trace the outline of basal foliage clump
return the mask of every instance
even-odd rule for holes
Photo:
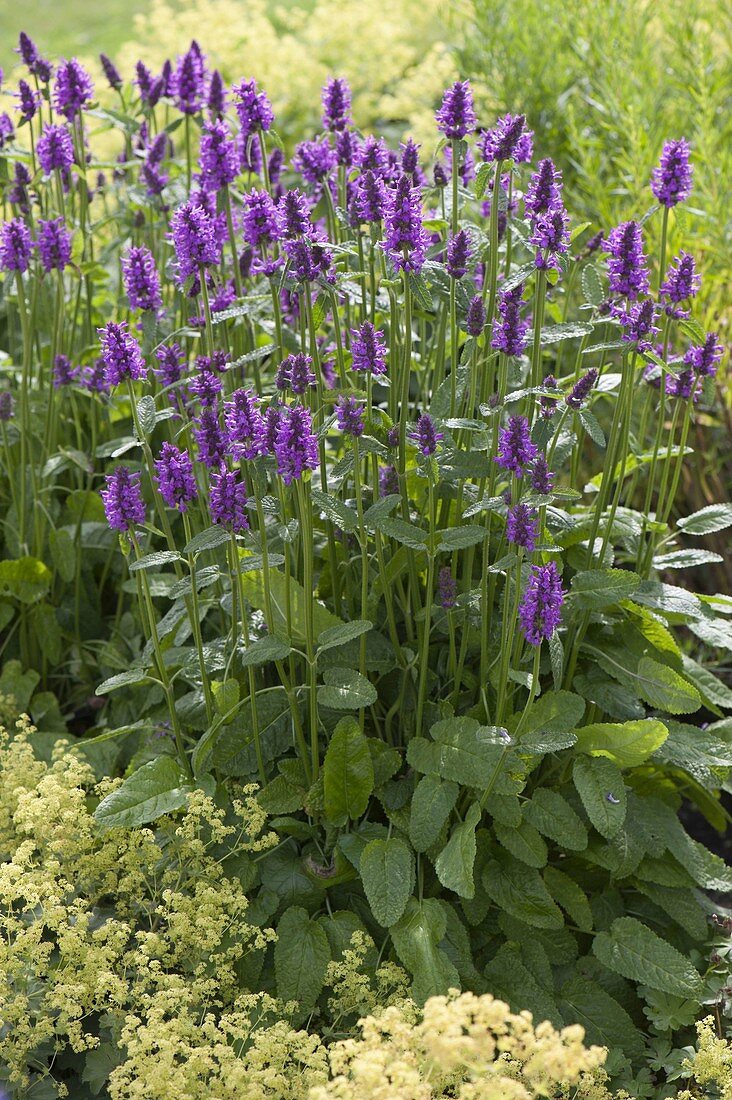
[[[114,1064],[83,1063],[115,1100],[171,1088],[195,1096],[218,1075],[223,1095],[301,1095],[305,1086],[364,1091],[359,1076],[395,1056],[407,1076],[394,1086],[488,1097],[518,1061],[515,1096],[604,1087],[595,1046],[607,1048],[607,1081],[633,1095],[672,1096],[697,1022],[712,1010],[720,1042],[729,994],[729,867],[687,832],[678,811],[691,808],[721,832],[730,818],[720,798],[732,764],[724,654],[732,649],[730,597],[673,584],[678,572],[720,561],[696,540],[732,526],[729,503],[673,518],[694,427],[711,405],[724,348],[691,317],[699,286],[696,257],[675,244],[695,181],[694,151],[680,133],[665,141],[647,181],[649,214],[595,233],[571,220],[560,171],[519,113],[481,120],[469,81],[451,82],[436,113],[435,150],[357,130],[348,81],[332,76],[322,91],[322,129],[286,152],[269,98],[253,78],[226,81],[197,43],[153,72],[140,60],[131,85],[106,57],[101,60],[116,107],[98,107],[92,78],[77,59],[48,63],[24,34],[18,117],[4,122],[1,263],[7,360],[0,405],[5,509],[0,618],[6,632],[0,694],[30,714],[39,730],[10,744],[6,798],[9,1023],[3,1033],[13,1074],[74,1075],[84,1051],[115,1050]],[[490,995],[541,1023],[513,1022],[507,1061],[488,1045],[431,1063],[435,1021],[505,1016]],[[53,746],[70,717],[83,732],[71,758]],[[117,141],[117,160],[95,161],[95,129]],[[644,227],[657,222],[659,248],[651,256]],[[359,1017],[375,1019],[352,1046]]]

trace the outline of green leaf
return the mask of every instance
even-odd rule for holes
[[[577,750],[598,757],[606,757],[620,768],[638,767],[663,744],[669,733],[664,723],[656,719],[630,720],[623,723],[599,723],[586,726],[577,730]]]
[[[31,668],[24,671],[19,660],[13,659],[3,665],[0,677],[0,695],[12,697],[16,709],[14,717],[29,710],[31,699],[40,680],[40,674]]]
[[[420,528],[397,517],[381,517],[377,522],[377,526],[381,533],[394,539],[398,542],[415,550],[425,550],[429,534]]]
[[[549,345],[569,339],[579,338],[590,334],[594,328],[594,324],[587,322],[566,322],[548,326],[542,328],[540,341],[542,346]]]
[[[703,508],[690,516],[679,520],[676,526],[688,535],[704,535],[722,530],[732,525],[732,504],[713,504]]]
[[[590,437],[599,447],[604,448],[606,445],[605,435],[597,419],[591,411],[587,409],[580,409],[578,412],[578,417],[583,428]]]
[[[49,531],[49,546],[54,566],[64,581],[68,583],[74,579],[76,571],[76,548],[70,533],[63,528],[56,529],[52,528]]]
[[[575,759],[573,767],[573,780],[592,825],[608,840],[617,834],[624,821],[627,807],[627,797],[621,773],[616,765],[604,757],[579,756]]]
[[[244,707],[233,721],[225,726],[220,726],[206,747],[206,753],[211,753],[214,767],[224,775],[240,776],[256,773],[257,765],[250,707]],[[292,743],[292,718],[286,694],[282,687],[257,694],[257,712],[260,742],[265,763],[281,753]],[[203,770],[204,754],[197,770]]]
[[[596,569],[577,573],[572,579],[571,588],[575,605],[583,610],[598,610],[616,603],[631,596],[641,585],[641,577],[632,571],[620,569]]]
[[[419,1005],[431,997],[446,994],[450,988],[459,988],[460,982],[458,972],[439,945],[447,932],[447,919],[439,900],[430,897],[419,901],[412,897],[408,901],[404,915],[389,931],[399,960],[413,976],[412,996]]]
[[[539,730],[542,734],[563,733],[573,731],[581,720],[585,710],[585,701],[575,693],[560,690],[545,692],[531,705],[522,726],[521,743],[529,735]],[[514,730],[521,717],[516,714],[508,724],[509,731]]]
[[[360,873],[365,893],[375,919],[384,927],[389,927],[399,920],[403,914],[414,885],[415,875],[413,855],[408,846],[403,840],[393,837],[385,840],[378,839],[369,842],[363,850],[360,860]]]
[[[462,897],[472,899],[475,895],[473,872],[476,855],[476,842],[475,831],[481,817],[481,810],[477,803],[473,803],[467,813],[464,821],[455,826],[447,843],[438,856],[435,862],[435,870],[442,885]]]
[[[694,712],[700,708],[702,701],[697,689],[676,671],[648,657],[642,657],[638,665],[638,694],[653,707],[664,710],[672,714],[682,714]]]
[[[587,896],[580,886],[567,874],[553,866],[547,866],[544,871],[544,881],[554,899],[567,913],[574,922],[582,931],[589,932],[593,926],[593,915]]]
[[[46,565],[41,561],[32,557],[25,556],[17,559],[0,561],[0,595],[8,595],[25,604],[31,604],[43,598],[50,590],[52,578],[52,574]]]
[[[502,825],[499,821],[494,821],[494,829],[496,837],[501,845],[519,860],[531,867],[540,868],[546,865],[548,855],[547,846],[536,828],[524,819],[518,827],[513,828]]]
[[[114,675],[106,680],[97,687],[95,693],[97,696],[106,695],[122,687],[139,683],[148,678],[148,674],[144,669],[136,668]]]
[[[274,635],[267,635],[254,641],[241,652],[240,657],[241,666],[245,668],[259,666],[272,661],[279,661],[288,656],[291,651],[291,646],[283,639]]]
[[[514,859],[508,854],[499,853],[495,860],[490,861],[483,872],[482,884],[497,906],[533,927],[547,929],[559,929],[565,924],[561,911],[552,899],[538,871]]]
[[[670,721],[668,725],[668,738],[655,754],[656,759],[688,772],[698,783],[709,788],[717,788],[724,773],[732,767],[732,744],[714,735],[713,731]]]
[[[217,525],[213,525],[193,536],[189,543],[184,547],[184,553],[188,555],[196,555],[201,552],[209,550],[215,549],[229,542],[231,537],[228,531],[223,526]]]
[[[477,171],[474,184],[475,195],[476,199],[482,199],[487,188],[489,180],[492,178],[495,172],[495,167],[491,162],[481,163]]]
[[[528,802],[524,804],[523,811],[525,819],[538,830],[564,848],[576,851],[582,851],[587,847],[588,839],[587,831],[582,821],[560,793],[548,788],[537,788]]]
[[[685,997],[701,995],[702,982],[699,974],[688,959],[645,925],[633,917],[621,917],[613,921],[609,931],[599,933],[593,940],[593,952],[604,966],[628,979],[671,994]]]
[[[367,678],[354,670],[341,667],[327,668],[323,674],[324,686],[318,687],[318,702],[321,706],[344,710],[356,710],[371,706],[379,698],[376,689]]]
[[[279,631],[285,634],[288,621],[288,610],[291,629],[291,637],[294,642],[306,642],[305,599],[312,599],[312,594],[306,596],[302,587],[294,578],[290,578],[288,599],[288,588],[284,574],[276,569],[269,569],[269,591],[273,613],[275,634]],[[242,578],[243,597],[259,610],[265,610],[266,605],[262,575],[258,572],[253,574],[247,573]],[[342,621],[333,614],[319,601],[313,600],[314,630],[317,636],[327,629],[342,625]]]
[[[660,572],[664,570],[690,568],[706,564],[718,563],[724,560],[722,556],[710,551],[699,549],[684,549],[654,556],[653,561],[653,568]]]
[[[629,1057],[637,1057],[643,1053],[644,1046],[643,1035],[624,1008],[604,989],[598,984],[578,976],[572,978],[561,988],[559,1006],[566,1024],[580,1024],[585,1030],[585,1043],[604,1046],[613,1051],[622,1051]]]
[[[164,755],[148,762],[130,775],[121,786],[102,799],[94,813],[95,820],[105,828],[135,828],[155,820],[164,814],[180,809],[185,806],[192,789],[190,782],[173,756]]]
[[[239,701],[240,691],[239,681],[234,678],[230,677],[224,681],[213,680],[211,686],[216,709],[220,715],[225,715],[236,707]]]
[[[600,305],[604,299],[605,295],[601,278],[597,269],[592,264],[587,264],[582,271],[581,282],[582,290],[586,302],[593,305]]]
[[[274,966],[278,998],[284,1002],[297,1002],[294,1021],[302,1021],[313,1008],[323,987],[331,953],[326,933],[317,920],[310,918],[306,910],[298,906],[291,906],[284,912],[277,925],[277,941],[274,948]]]
[[[455,550],[467,548],[477,544],[485,539],[487,532],[485,527],[474,525],[465,525],[443,530],[438,532],[440,541],[437,547],[438,551],[451,552]]]
[[[456,783],[443,781],[436,775],[424,775],[415,788],[411,803],[409,831],[410,839],[416,851],[424,852],[434,844],[457,800],[459,788]]]
[[[158,568],[159,566],[183,560],[181,555],[175,551],[158,551],[143,556],[129,564],[129,571],[132,573],[139,571],[144,571]]]
[[[408,762],[419,771],[440,775],[444,779],[453,781],[467,786],[483,789],[489,785],[506,752],[507,744],[500,735],[506,732],[496,727],[482,727],[475,719],[461,717],[443,720],[433,725],[430,731],[434,744],[423,738],[413,738],[409,743],[407,753]]]
[[[324,804],[326,816],[333,824],[342,825],[349,818],[353,821],[363,815],[368,805],[369,798],[374,788],[374,769],[368,740],[363,734],[357,721],[349,716],[339,721],[331,737],[324,761]]]
[[[327,650],[344,645],[372,629],[374,625],[368,620],[355,620],[326,630],[321,633],[318,638],[318,649],[321,653]]]
[[[312,489],[311,493],[314,506],[318,509],[332,522],[347,533],[355,531],[358,527],[358,513],[330,494],[326,494],[319,490]]]
[[[502,944],[484,968],[484,973],[492,994],[506,1001],[511,1009],[516,1012],[529,1010],[536,1020],[548,1020],[558,1026],[562,1023],[556,1004],[537,973],[536,956],[533,952],[532,964],[527,967],[523,957],[530,956],[530,947],[542,949],[539,944],[522,943],[521,949],[512,942]]]

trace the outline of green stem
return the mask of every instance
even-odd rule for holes
[[[200,616],[200,608],[198,596],[195,555],[188,552],[187,557],[189,567],[191,587],[191,611],[190,618],[198,657],[207,714],[209,725],[213,722],[214,712],[214,706],[211,688],[205,663]],[[191,542],[192,535],[189,517],[187,511],[182,511],[182,518],[186,541],[186,545]]]

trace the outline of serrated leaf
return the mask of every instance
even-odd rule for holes
[[[222,681],[213,680],[211,684],[212,691],[216,708],[219,714],[224,715],[235,708],[239,701],[240,691],[239,681],[232,677]]]
[[[642,657],[638,665],[638,694],[653,707],[675,714],[692,713],[700,708],[702,701],[697,689],[676,671],[648,657]]]
[[[374,788],[374,769],[368,741],[356,720],[349,716],[340,720],[331,737],[324,761],[324,804],[326,817],[335,824],[342,824],[349,818],[354,821],[365,812],[371,794]]]
[[[503,731],[496,727],[481,727],[475,719],[462,717],[448,719],[434,724],[430,731],[433,743],[422,737],[414,737],[409,743],[407,753],[408,762],[419,771],[439,775],[444,779],[472,787],[483,788],[488,786],[503,758],[507,744],[500,736]]]
[[[562,907],[581,930],[587,932],[593,928],[593,917],[591,908],[586,894],[574,879],[564,872],[553,866],[547,866],[544,871],[544,880],[555,901]]]
[[[139,683],[148,678],[147,670],[136,668],[114,675],[106,680],[97,687],[95,693],[97,696],[106,695],[122,687],[128,686]]]
[[[713,504],[705,507],[689,516],[679,520],[676,526],[688,535],[704,535],[722,530],[732,525],[732,504]]]
[[[699,549],[684,549],[654,556],[653,561],[653,568],[659,571],[674,569],[690,568],[702,565],[723,562],[723,556],[713,552]]]
[[[343,710],[358,710],[372,705],[378,698],[377,690],[366,677],[351,669],[339,667],[325,669],[323,674],[324,686],[318,687],[318,702],[321,706]]]
[[[587,847],[588,839],[587,831],[583,823],[569,804],[559,792],[548,788],[538,788],[533,794],[530,800],[523,805],[524,819],[563,848],[581,852]]]
[[[122,785],[102,799],[94,813],[95,820],[104,828],[135,828],[153,821],[165,814],[180,809],[185,806],[192,789],[190,782],[173,756],[164,755],[148,762],[127,777]]]
[[[637,1057],[643,1053],[644,1045],[643,1035],[624,1008],[604,989],[598,984],[578,976],[565,983],[560,992],[559,1006],[566,1024],[580,1024],[585,1030],[585,1043],[604,1046],[613,1051],[622,1051],[629,1057]]]
[[[62,528],[57,529],[51,528],[48,536],[50,548],[54,566],[63,580],[68,583],[74,579],[76,568],[76,548],[70,533]]]
[[[605,435],[597,419],[591,411],[587,409],[580,409],[578,412],[578,417],[585,431],[590,437],[599,447],[604,448],[606,445]]]
[[[144,555],[129,564],[129,570],[132,574],[137,571],[144,571],[157,568],[164,565],[183,560],[182,556],[177,551],[159,551]]]
[[[8,595],[25,604],[31,604],[41,599],[47,594],[51,587],[52,575],[47,566],[41,561],[29,556],[25,556],[17,559],[0,561],[0,595]]]
[[[632,571],[612,568],[610,569],[596,569],[579,572],[572,578],[571,591],[575,605],[583,610],[598,610],[617,603],[633,595],[641,584],[641,578]]]
[[[413,856],[407,844],[399,838],[393,837],[384,840],[378,839],[369,842],[361,854],[359,868],[365,893],[375,919],[384,927],[389,927],[401,918],[413,889],[415,872]]]
[[[517,859],[533,868],[540,868],[545,866],[548,856],[547,846],[536,828],[524,819],[516,828],[503,826],[499,821],[494,821],[494,829],[497,840]]]
[[[558,1026],[562,1021],[551,993],[541,980],[536,963],[538,953],[531,948],[542,950],[540,944],[526,942],[521,944],[521,950],[513,943],[503,943],[485,967],[484,972],[491,993],[508,1003],[509,1007],[516,1012],[529,1010],[536,1020],[548,1020]],[[533,964],[528,966],[524,960],[527,956],[531,958]]]
[[[388,517],[379,518],[376,524],[381,533],[414,550],[425,550],[428,539],[428,534],[420,528],[397,517],[386,516]]]
[[[469,809],[464,820],[454,827],[449,839],[435,861],[435,870],[442,885],[462,897],[472,899],[475,894],[473,871],[476,854],[476,842],[475,831],[482,815],[478,804],[474,802]]]
[[[548,929],[559,929],[565,924],[561,911],[554,902],[537,870],[519,862],[506,853],[489,862],[482,874],[482,884],[495,903],[502,909],[533,927]]]
[[[185,547],[184,552],[189,555],[195,555],[203,551],[214,549],[224,544],[229,542],[231,537],[229,533],[223,526],[218,525],[214,525],[195,535]]]
[[[368,632],[373,628],[373,624],[366,620],[355,620],[326,630],[321,633],[318,638],[318,649],[321,653],[335,647],[342,646]]]
[[[632,917],[621,917],[613,921],[609,931],[599,933],[593,940],[593,952],[604,966],[628,979],[674,995],[686,997],[700,995],[702,987],[700,975],[687,958],[640,921]]]
[[[290,906],[283,914],[277,926],[277,941],[274,948],[274,965],[278,998],[283,1002],[296,1002],[298,1007],[294,1017],[295,1021],[303,1020],[313,1008],[323,987],[328,964],[331,960],[331,952],[325,931],[315,919],[310,918],[306,910],[298,906]]]
[[[547,326],[542,329],[540,342],[542,346],[554,344],[563,340],[579,338],[588,335],[593,331],[594,325],[588,322],[564,322],[551,326]]]
[[[542,734],[559,734],[573,731],[582,718],[585,710],[585,702],[581,697],[572,692],[560,690],[545,692],[531,704],[522,725],[521,745],[523,750],[528,735],[538,731]],[[514,715],[508,725],[509,730],[514,729],[520,719],[520,715]]]
[[[605,296],[602,281],[599,273],[593,265],[588,264],[582,269],[581,282],[582,290],[586,302],[596,306],[601,304]]]
[[[617,766],[605,757],[594,757],[580,756],[575,759],[573,767],[573,780],[592,825],[608,840],[617,834],[624,821],[627,807],[627,800],[622,776]]]
[[[358,513],[330,494],[326,494],[319,490],[312,489],[311,493],[314,506],[338,527],[349,534],[358,529]]]
[[[213,765],[221,774],[234,776],[249,775],[257,771],[257,762],[250,708],[244,706],[231,724],[218,727],[206,746],[206,752],[212,754]],[[278,687],[273,690],[260,693],[257,697],[257,711],[260,742],[265,762],[270,761],[284,751],[292,742],[292,716],[284,688]]]
[[[599,723],[579,728],[577,732],[577,750],[598,757],[606,757],[620,768],[637,767],[662,745],[668,735],[668,730],[664,723],[656,719],[644,719],[618,723]]]
[[[409,898],[404,915],[389,931],[399,960],[413,977],[412,995],[418,1004],[422,1004],[431,997],[446,994],[449,989],[459,987],[460,981],[457,970],[439,946],[447,931],[447,922],[444,910],[437,899],[428,898],[418,901],[414,898]]]
[[[240,653],[240,661],[242,668],[255,667],[269,662],[281,660],[288,656],[291,651],[291,647],[285,640],[274,635],[266,635],[263,637],[255,640]]]
[[[274,619],[274,630],[286,633],[286,627],[289,619],[293,642],[306,642],[305,600],[313,598],[311,594],[306,596],[302,587],[294,578],[290,578],[288,586],[285,576],[276,569],[269,569],[269,593]],[[243,596],[257,609],[266,610],[263,579],[259,573],[244,575],[242,579]],[[317,600],[313,600],[313,610],[314,630],[317,636],[327,629],[342,625],[342,621]]]
[[[411,803],[409,831],[409,837],[416,851],[425,852],[437,839],[441,830],[456,802],[459,791],[459,786],[455,782],[443,781],[438,775],[426,775],[421,778],[414,791]]]
[[[439,538],[438,551],[452,552],[456,550],[474,546],[485,539],[487,533],[486,528],[475,525],[455,527],[438,532]]]

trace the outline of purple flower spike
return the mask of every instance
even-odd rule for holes
[[[26,32],[21,31],[19,37],[19,43],[16,51],[30,71],[33,72],[39,55],[35,44]]]
[[[543,639],[547,639],[552,636],[561,620],[561,609],[565,596],[558,568],[554,561],[545,566],[533,566],[526,590],[519,605],[519,618],[522,631],[527,641],[534,646],[540,645]]]
[[[481,295],[475,295],[470,302],[466,317],[465,327],[468,334],[475,338],[480,336],[485,326],[486,318],[486,313],[484,303]]]
[[[109,57],[103,53],[100,53],[99,57],[102,68],[111,88],[117,90],[122,87],[123,81],[121,76],[115,65]]]
[[[425,261],[429,237],[422,225],[422,207],[420,190],[413,187],[409,176],[401,175],[397,181],[394,191],[390,194],[385,213],[385,226],[386,236],[382,246],[389,256],[396,269],[414,272],[420,271]]]
[[[465,230],[460,230],[456,235],[450,238],[447,247],[447,261],[446,265],[448,273],[454,279],[460,279],[465,275],[471,250],[468,236]]]
[[[525,504],[519,503],[508,510],[507,519],[506,537],[508,542],[523,548],[529,552],[534,550],[538,531],[537,516],[536,511]]]
[[[310,234],[313,228],[310,219],[310,210],[306,196],[297,189],[285,191],[277,207],[277,215],[280,234],[285,239],[291,239]]]
[[[289,273],[296,282],[303,283],[315,282],[320,276],[331,282],[335,280],[331,269],[332,263],[332,254],[323,241],[316,239],[303,237],[296,240],[286,240],[283,245],[289,261]]]
[[[24,221],[18,217],[0,224],[0,269],[7,271],[25,272],[28,268],[31,256],[32,244],[30,233]]]
[[[457,596],[457,584],[448,566],[441,568],[438,577],[438,602],[443,609],[450,610],[455,607]]]
[[[259,409],[260,399],[251,389],[238,389],[233,392],[230,400],[225,403],[225,420],[229,443],[230,452],[235,459],[253,459],[259,452],[261,434],[263,426],[262,417]]]
[[[266,191],[252,190],[244,195],[244,205],[242,222],[244,239],[254,248],[278,240],[280,235],[278,226],[277,209],[273,200]]]
[[[145,507],[140,488],[140,474],[121,465],[105,478],[106,488],[100,491],[107,521],[110,527],[121,532],[127,532],[132,527],[144,524],[146,518]]]
[[[134,338],[128,333],[126,324],[110,322],[98,330],[101,340],[101,357],[105,366],[105,380],[110,387],[128,380],[140,380],[146,378],[146,366],[140,347]]]
[[[477,122],[477,118],[474,111],[472,90],[469,81],[456,81],[444,94],[442,104],[435,117],[440,131],[449,139],[461,139],[474,129]]]
[[[546,458],[543,454],[539,454],[533,465],[531,472],[531,486],[534,491],[543,495],[550,495],[554,482],[554,474],[549,469]]]
[[[218,120],[205,124],[201,138],[200,147],[200,165],[201,185],[205,190],[218,191],[235,180],[240,171],[240,158],[235,144],[229,133],[228,126],[222,121]]]
[[[211,76],[208,91],[206,105],[208,110],[213,118],[221,118],[224,114],[226,110],[226,95],[224,82],[220,72],[218,70],[214,70]]]
[[[78,115],[82,108],[93,97],[94,87],[92,81],[88,73],[76,59],[60,60],[56,74],[53,92],[53,101],[56,111],[71,121]]]
[[[397,469],[392,465],[379,468],[379,494],[382,498],[387,496],[399,494],[399,481]]]
[[[690,147],[687,141],[682,139],[665,142],[659,164],[653,171],[651,185],[652,192],[661,205],[670,208],[686,200],[692,191],[693,169],[689,162]]]
[[[15,407],[15,401],[12,394],[6,390],[0,390],[0,422],[6,423],[13,418]]]
[[[164,346],[157,349],[156,354],[159,366],[154,368],[155,375],[162,387],[167,389],[176,385],[181,379],[183,371],[184,361],[183,353],[179,344],[175,342],[169,346]],[[168,394],[169,403],[176,408],[180,405],[179,395],[172,389]]]
[[[31,121],[37,112],[40,98],[25,80],[21,79],[18,84],[18,96],[20,107],[21,116],[26,121]]]
[[[38,225],[37,247],[41,262],[46,272],[54,270],[62,271],[70,263],[72,250],[72,238],[62,218],[47,221],[39,220]]]
[[[301,478],[306,470],[314,470],[318,464],[318,451],[317,438],[313,432],[311,414],[309,410],[299,405],[294,405],[280,412],[274,449],[274,453],[277,463],[277,470],[286,485],[290,485],[293,481]]]
[[[131,309],[149,310],[153,311],[159,309],[162,303],[160,283],[153,255],[147,247],[143,246],[132,246],[122,258],[122,269],[125,288]]]
[[[539,249],[535,261],[538,268],[558,267],[557,255],[568,251],[569,243],[568,225],[569,219],[564,207],[559,202],[552,210],[536,217],[533,222],[532,227],[531,243]]]
[[[703,345],[696,345],[689,348],[684,357],[684,362],[701,376],[712,377],[716,374],[717,364],[721,359],[723,352],[723,347],[717,341],[716,333],[709,333]]]
[[[422,413],[419,417],[413,431],[409,433],[409,437],[421,452],[424,456],[431,456],[436,452],[438,443],[443,439],[443,434],[436,431],[434,422],[431,416],[426,413]]]
[[[665,311],[667,315],[677,320],[689,317],[689,311],[679,308],[681,303],[688,301],[696,295],[701,282],[700,276],[696,274],[694,257],[683,251],[671,262],[666,277],[660,288],[660,299],[665,305]]]
[[[204,103],[206,76],[205,59],[195,39],[186,54],[179,58],[175,71],[172,76],[172,91],[174,100],[177,107],[183,114],[190,115],[197,114],[202,110]]]
[[[622,334],[622,339],[627,342],[636,343],[640,352],[648,350],[652,347],[653,338],[659,331],[658,327],[654,325],[656,314],[656,305],[650,298],[632,305],[624,318],[624,330]]]
[[[280,365],[276,373],[275,384],[279,390],[290,390],[293,394],[300,395],[306,393],[309,388],[316,386],[317,382],[316,377],[312,369],[313,357],[300,353],[288,355]]]
[[[605,250],[609,254],[608,267],[609,284],[611,293],[623,296],[633,301],[649,291],[649,276],[643,246],[642,229],[636,221],[627,221],[611,231],[605,244]]]
[[[337,159],[335,151],[331,146],[329,136],[325,135],[320,138],[310,141],[305,141],[298,144],[292,162],[293,167],[308,182],[315,185],[320,184],[328,178],[337,164]]]
[[[530,430],[528,420],[522,416],[514,416],[509,419],[507,428],[500,430],[499,437],[498,454],[495,460],[498,465],[519,477],[523,476],[525,469],[531,466],[538,454],[538,450],[530,437]]]
[[[187,511],[188,503],[197,497],[197,489],[190,456],[187,451],[180,450],[173,443],[165,442],[162,447],[159,458],[155,461],[156,475],[156,482],[162,498],[167,507],[176,509],[181,512]]]
[[[41,167],[46,174],[50,174],[57,169],[62,172],[70,168],[74,160],[73,145],[71,135],[66,127],[46,124],[37,144],[37,155]]]
[[[218,468],[225,459],[228,442],[222,431],[217,413],[214,407],[206,406],[202,409],[200,416],[194,423],[193,434],[198,447],[198,459],[209,468]]]
[[[507,356],[516,357],[521,355],[525,349],[527,342],[527,336],[530,326],[530,321],[521,319],[520,312],[524,287],[520,284],[511,290],[503,293],[499,296],[498,307],[498,316],[495,323],[491,344],[494,349],[504,352]]]
[[[221,256],[221,248],[215,218],[202,206],[189,201],[185,203],[174,212],[170,224],[172,240],[176,254],[178,279],[182,285],[190,275],[197,275],[201,267],[219,263]]]
[[[342,433],[356,437],[362,436],[364,429],[364,409],[354,397],[342,395],[336,404],[337,426]]]
[[[60,354],[55,357],[52,371],[53,385],[56,389],[72,385],[78,380],[79,374],[78,369],[73,367],[67,355]]]
[[[545,158],[539,164],[536,172],[532,176],[528,186],[524,202],[525,212],[533,218],[548,213],[557,207],[561,202],[561,195],[562,185],[561,174],[555,167],[551,159]]]
[[[385,374],[387,370],[386,357],[386,342],[384,333],[376,328],[367,320],[357,329],[352,331],[353,341],[351,346],[353,370],[367,372],[377,376]]]
[[[383,220],[387,201],[387,192],[386,185],[381,177],[372,170],[367,170],[362,174],[357,183],[354,206],[359,222],[364,223],[375,223]]]
[[[255,80],[248,80],[232,86],[232,91],[235,97],[235,104],[240,123],[241,132],[244,137],[248,138],[251,134],[261,131],[268,131],[274,120],[274,113],[268,98],[264,92],[258,92]]]
[[[498,120],[493,130],[487,131],[481,141],[481,151],[484,161],[493,162],[513,160],[526,161],[531,159],[531,144],[532,132],[524,130],[526,119],[524,115],[513,116],[508,114]]]
[[[212,523],[230,528],[236,534],[241,534],[250,527],[246,513],[246,507],[248,502],[246,486],[239,478],[238,474],[228,470],[222,464],[219,473],[212,474],[210,488],[209,507]]]
[[[566,404],[571,408],[577,410],[584,404],[596,382],[598,377],[598,372],[596,368],[591,368],[577,381],[566,398]]]
[[[323,108],[322,123],[325,130],[335,132],[344,131],[350,122],[351,94],[348,82],[343,78],[331,78],[327,82],[322,92],[322,104]]]

